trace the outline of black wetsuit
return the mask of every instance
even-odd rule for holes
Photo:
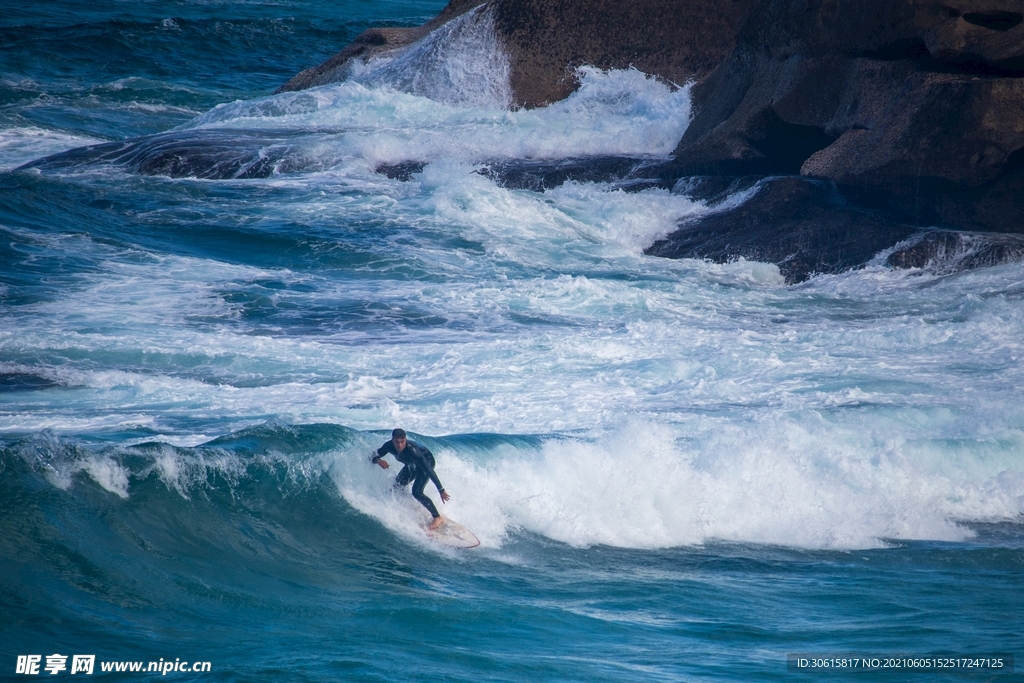
[[[405,448],[400,452],[396,452],[393,442],[389,440],[378,449],[371,461],[375,463],[386,454],[393,454],[404,467],[396,476],[395,487],[402,487],[413,481],[412,495],[418,501],[436,518],[440,516],[431,499],[424,494],[424,489],[428,480],[432,480],[439,492],[443,494],[444,490],[434,470],[435,460],[430,450],[407,439]]]

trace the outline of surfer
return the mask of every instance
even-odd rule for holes
[[[444,503],[451,499],[442,486],[434,470],[435,460],[430,450],[408,439],[405,430],[396,427],[392,433],[392,438],[377,449],[370,461],[385,469],[389,469],[389,463],[382,458],[391,453],[404,467],[397,475],[394,486],[401,489],[411,481],[413,481],[412,494],[431,514],[433,519],[429,526],[430,530],[436,529],[444,522],[432,501],[423,491],[429,478],[434,483]]]

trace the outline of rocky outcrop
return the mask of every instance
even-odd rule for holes
[[[1020,185],[1018,151],[1024,148],[1024,24],[1020,0],[867,0],[855,3],[838,0],[766,0],[758,5],[737,39],[737,48],[694,91],[697,114],[676,150],[680,173],[796,173],[863,189],[916,222],[936,222],[967,229],[1022,230],[1024,214],[1007,199]]]
[[[657,172],[661,184],[683,177],[797,176],[813,182],[775,181],[763,184],[750,205],[712,214],[699,227],[687,223],[650,253],[723,259],[742,257],[775,260],[794,279],[863,263],[865,250],[891,246],[906,237],[909,226],[932,226],[971,231],[1024,233],[1024,2],[1017,0],[635,0],[489,0],[497,35],[509,56],[514,104],[537,107],[567,96],[576,86],[574,68],[586,64],[607,68],[634,67],[677,84],[693,81],[694,118],[674,152],[674,161]],[[368,32],[325,65],[298,76],[287,87],[326,82],[341,75],[346,61],[396,47],[481,2],[456,0],[433,22],[422,28]]]
[[[854,242],[871,249],[888,247],[907,236],[908,224],[992,232],[1024,232],[1024,21],[1017,0],[866,0],[856,3],[839,0],[765,0],[753,10],[733,52],[694,88],[695,118],[675,151],[676,174],[791,174],[831,182],[855,213],[840,208],[819,217],[816,238],[797,251],[797,261],[827,273],[856,263]],[[768,214],[774,217],[774,233],[732,241],[728,250],[694,244],[693,227],[683,225],[666,243],[678,243],[673,252],[721,259],[739,256],[774,260],[792,282],[807,276],[788,258],[774,251],[792,235],[807,235],[815,221],[786,217],[804,215],[807,197],[794,195],[773,200]],[[709,230],[723,222],[736,226],[743,220],[754,235],[748,213],[770,199],[754,197],[752,206],[735,210],[735,220],[725,215],[709,218]],[[829,221],[864,233],[846,244],[844,259],[832,253],[844,240],[828,232]],[[665,244],[652,246],[651,253],[667,253]],[[897,267],[914,261],[897,258],[889,262]],[[978,264],[988,262],[982,258],[963,262]]]

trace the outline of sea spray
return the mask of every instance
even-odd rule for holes
[[[506,109],[512,104],[509,57],[500,44],[494,29],[494,9],[487,5],[482,5],[443,25],[409,46],[377,56],[366,62],[355,60],[349,65],[348,79],[372,88],[393,89],[450,104],[489,109]]]

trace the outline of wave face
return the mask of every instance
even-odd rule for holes
[[[643,178],[641,170],[669,155],[690,121],[690,93],[636,72],[581,68],[577,93],[542,110],[509,109],[508,64],[486,8],[464,16],[405,49],[353,67],[349,81],[302,92],[266,94],[373,23],[414,25],[437,13],[442,3],[329,4],[285,2],[135,8],[132,17],[71,3],[14,8],[0,26],[0,94],[0,585],[0,668],[27,654],[95,652],[103,661],[188,658],[211,661],[218,680],[409,680],[427,671],[452,680],[753,680],[780,674],[788,651],[1020,652],[1022,551],[1024,412],[1021,408],[1024,266],[993,257],[987,268],[940,267],[953,248],[900,247],[922,264],[895,271],[886,252],[866,268],[786,287],[775,265],[658,259],[642,251],[685,219],[721,208]],[[400,425],[437,455],[439,476],[453,498],[442,510],[477,533],[483,543],[474,553],[454,553],[428,541],[420,527],[425,512],[366,459]]]

